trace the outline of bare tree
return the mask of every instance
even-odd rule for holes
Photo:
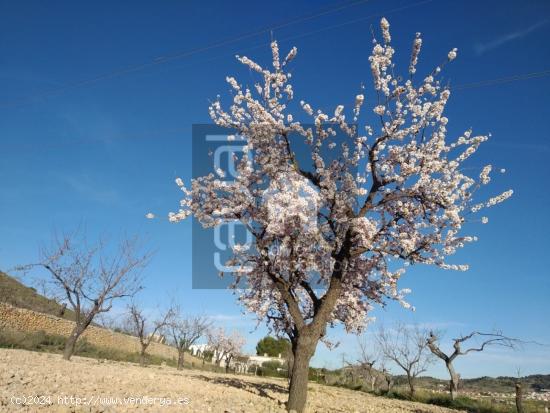
[[[132,296],[141,289],[141,270],[148,264],[150,253],[138,254],[138,242],[136,238],[123,240],[115,252],[107,253],[105,243],[101,241],[91,245],[77,232],[69,235],[55,236],[51,247],[42,249],[39,255],[39,262],[19,267],[20,270],[28,271],[36,267],[44,268],[47,272],[52,286],[52,294],[58,297],[62,297],[63,304],[69,304],[75,313],[75,325],[65,344],[63,358],[69,361],[75,350],[75,346],[78,339],[98,314],[110,311],[114,300]]]
[[[362,378],[365,383],[370,383],[371,391],[374,391],[377,379],[379,374],[374,367],[374,365],[377,361],[378,357],[370,351],[369,345],[364,337],[357,337],[358,347],[358,359],[354,362],[347,362],[344,357],[344,364],[347,364],[351,368]]]
[[[480,352],[489,346],[501,346],[511,348],[515,348],[519,340],[505,336],[500,332],[487,333],[475,331],[465,336],[453,339],[453,352],[447,354],[442,351],[438,342],[440,339],[441,333],[431,331],[427,339],[427,346],[432,353],[440,359],[443,360],[450,375],[450,383],[449,387],[451,398],[453,401],[458,393],[458,388],[460,379],[460,375],[456,373],[453,363],[458,356],[462,356],[472,352]],[[461,348],[464,343],[471,341],[477,339],[478,343],[474,346],[465,349]]]
[[[133,303],[128,307],[129,317],[133,331],[140,343],[140,365],[145,366],[146,364],[146,350],[155,339],[156,335],[164,328],[168,325],[174,311],[172,307],[161,313],[159,317],[151,322],[148,322],[145,312],[134,303]]]
[[[374,365],[377,361],[378,358],[376,354],[371,353],[367,342],[364,338],[358,338],[359,354],[358,363],[359,371],[361,375],[365,381],[370,381],[371,387],[371,391],[375,390],[376,381],[378,376],[376,369],[374,369]]]
[[[390,393],[392,389],[394,383],[394,379],[393,376],[387,366],[387,361],[383,357],[379,363],[379,368],[381,373],[382,373],[386,386],[386,393]]]
[[[431,355],[427,349],[427,332],[423,331],[418,326],[410,327],[399,322],[390,332],[381,326],[376,336],[376,339],[383,355],[402,369],[406,374],[411,396],[415,395],[415,380],[417,376],[426,371],[428,366],[432,360]]]
[[[176,347],[178,351],[178,360],[177,369],[180,370],[183,368],[184,360],[184,355],[197,340],[206,335],[207,331],[211,328],[211,322],[207,317],[202,315],[188,316],[186,317],[182,316],[178,308],[175,312],[173,319],[169,325],[170,331]]]

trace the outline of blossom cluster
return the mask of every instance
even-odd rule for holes
[[[302,114],[293,111],[294,92],[286,66],[298,53],[294,47],[281,62],[277,41],[271,44],[273,60],[269,70],[247,57],[237,56],[238,60],[258,75],[259,81],[252,88],[242,85],[233,77],[226,78],[233,91],[232,103],[225,110],[219,98],[210,105],[209,114],[217,125],[235,130],[246,142],[244,154],[235,157],[238,175],[234,182],[223,181],[219,173],[193,178],[190,190],[177,181],[184,194],[179,211],[170,215],[171,221],[178,221],[192,215],[207,228],[238,219],[254,236],[254,248],[235,248],[228,265],[253,271],[235,271],[235,289],[244,276],[247,288],[237,291],[240,301],[277,331],[293,332],[299,319],[305,323],[313,322],[324,296],[338,282],[339,294],[331,314],[331,322],[342,322],[348,331],[360,331],[368,320],[373,305],[391,298],[410,308],[405,299],[408,290],[398,289],[398,282],[408,265],[420,263],[438,266],[443,269],[466,270],[468,265],[448,263],[446,258],[477,238],[461,234],[468,215],[499,203],[513,195],[511,190],[474,204],[474,198],[481,186],[489,183],[492,166],[485,166],[476,179],[467,175],[462,165],[489,137],[485,135],[473,135],[470,129],[453,141],[447,138],[448,118],[443,114],[452,92],[440,81],[441,66],[424,77],[416,80],[417,64],[422,44],[421,34],[416,33],[406,79],[396,75],[388,20],[381,19],[382,43],[375,42],[369,60],[374,92],[371,96],[357,95],[351,109],[353,124],[347,120],[345,107],[338,104],[331,115],[302,100],[297,108]],[[308,147],[308,163],[298,162],[293,145],[297,137]],[[374,110],[365,112],[364,124],[359,123],[360,108],[368,101]],[[337,129],[346,136],[346,141],[336,145],[333,139]],[[324,147],[338,153],[336,160],[326,159]],[[448,63],[457,57],[457,49],[452,49],[447,56]],[[295,119],[311,118],[310,126]]]
[[[242,349],[245,344],[245,340],[243,336],[236,331],[234,331],[230,334],[226,332],[223,328],[220,327],[216,328],[212,328],[208,331],[207,336],[209,348],[214,352],[213,357],[214,357],[214,361],[218,363],[223,360],[228,361],[242,353]]]

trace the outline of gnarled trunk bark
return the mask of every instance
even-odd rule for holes
[[[63,359],[70,360],[71,356],[74,354],[77,341],[80,336],[91,323],[98,311],[98,304],[96,304],[88,314],[85,318],[80,312],[80,307],[75,307],[76,318],[75,325],[69,337],[66,341],[63,355]]]
[[[143,347],[142,348],[140,352],[140,365],[142,366],[146,366],[146,347],[141,346]]]
[[[455,399],[458,393],[459,377],[457,373],[455,372],[454,367],[451,362],[446,362],[446,366],[448,371],[450,375],[450,381],[449,385],[450,395],[452,400],[456,400]]]
[[[390,376],[386,376],[385,381],[386,381],[387,389],[387,393],[390,393],[392,389],[393,385],[393,378]]]
[[[522,387],[520,383],[516,383],[515,387],[516,393],[516,397],[515,397],[517,413],[524,413],[524,411],[522,401],[523,398],[522,393]]]
[[[182,370],[184,365],[184,351],[179,349],[178,350],[178,355],[177,370]]]
[[[293,355],[293,361],[292,370],[289,387],[289,397],[287,405],[287,410],[293,412],[301,413],[304,411],[307,399],[307,390],[309,370],[309,364],[310,360],[313,355],[317,342],[310,337],[299,337],[295,345],[294,342],[292,347]]]
[[[70,335],[66,341],[65,344],[63,356],[63,359],[68,360],[71,358],[75,351],[76,342],[82,333],[83,331],[77,324],[73,329]]]
[[[415,393],[414,378],[408,371],[407,374],[407,379],[409,387],[409,391],[411,398],[414,397]]]
[[[232,357],[228,357],[230,356],[226,357],[225,364],[225,372],[226,374],[229,373],[230,364]]]

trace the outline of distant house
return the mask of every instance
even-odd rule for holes
[[[244,373],[248,372],[250,367],[262,367],[263,363],[268,362],[274,362],[278,363],[283,367],[285,360],[280,353],[277,357],[271,357],[266,354],[262,356],[255,355],[251,356],[245,356],[245,355],[232,358],[229,363],[229,367],[233,368],[238,373]],[[208,344],[195,344],[190,346],[189,351],[193,356],[200,358],[204,358],[206,352],[212,352],[212,364],[214,364],[217,358],[216,351],[211,348]],[[225,368],[227,363],[227,356],[222,356],[219,363],[220,367]]]
[[[282,365],[284,364],[285,360],[282,356],[282,354],[279,354],[278,357],[271,357],[266,354],[262,355],[264,356],[249,356],[248,361],[248,365],[251,366],[255,365],[261,367],[263,363],[268,362],[276,362]]]
[[[208,344],[194,344],[189,347],[190,354],[192,355],[200,358],[204,357],[204,353],[208,351],[209,351],[210,348]]]
[[[189,347],[189,350],[192,355],[199,358],[204,358],[206,352],[212,352],[212,364],[215,364],[216,360],[218,359],[216,350],[213,350],[212,347],[207,344],[194,344]],[[227,356],[223,355],[220,359],[220,364],[219,362],[220,367],[226,367],[226,362]]]

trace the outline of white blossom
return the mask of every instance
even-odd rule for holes
[[[418,56],[419,56],[422,44],[422,40],[421,35],[420,33],[416,33],[416,36],[414,41],[413,44],[410,63],[409,68],[409,73],[413,74],[416,73],[416,66],[418,62]]]
[[[226,173],[216,168],[213,173],[192,179],[189,190],[180,179],[175,181],[184,193],[178,211],[169,214],[170,222],[178,222],[192,215],[206,228],[237,221],[247,226],[253,237],[253,246],[234,245],[227,265],[234,269],[235,291],[241,303],[277,332],[293,332],[319,317],[319,301],[337,284],[336,300],[322,323],[342,323],[347,331],[361,332],[369,320],[372,307],[391,299],[413,309],[404,299],[409,290],[399,290],[397,283],[411,264],[431,265],[450,270],[467,271],[468,265],[449,263],[449,257],[478,238],[463,233],[468,216],[504,201],[512,195],[512,189],[487,199],[478,192],[481,186],[490,183],[491,166],[484,167],[479,176],[469,176],[464,164],[489,137],[467,131],[454,140],[448,136],[446,108],[451,96],[450,90],[439,83],[440,66],[424,77],[415,77],[422,39],[416,34],[406,79],[397,75],[388,21],[381,19],[382,43],[374,42],[369,60],[373,88],[372,111],[379,116],[374,124],[359,121],[360,109],[365,102],[364,94],[356,95],[353,108],[349,108],[354,124],[348,124],[345,106],[336,103],[333,117],[301,100],[298,114],[294,113],[294,93],[287,65],[296,55],[297,49],[293,47],[281,64],[277,42],[273,42],[271,68],[265,68],[246,57],[237,57],[258,79],[254,89],[243,88],[232,76],[227,79],[232,89],[232,98],[226,108],[218,97],[209,107],[209,115],[218,126],[233,129],[244,141],[243,151],[235,155],[237,177],[230,183],[220,179]],[[297,158],[295,145],[306,148],[306,161]],[[344,136],[343,142],[334,142],[337,128]],[[452,49],[447,56],[450,61],[456,59],[457,49]],[[313,126],[308,127],[296,120],[306,117]],[[333,149],[329,158],[325,148]],[[239,287],[244,280],[246,288]]]
[[[383,36],[384,42],[387,44],[391,42],[391,36],[389,30],[390,25],[387,19],[383,17],[380,22],[380,24]]]
[[[450,61],[454,60],[457,56],[457,48],[453,48],[448,54],[448,60]]]
[[[375,106],[373,110],[374,112],[375,113],[382,116],[385,112],[385,106],[383,105],[377,105],[379,106]]]
[[[492,165],[488,165],[484,167],[480,175],[480,180],[483,185],[485,185],[489,183],[491,178],[490,177],[489,175],[492,169]]]

